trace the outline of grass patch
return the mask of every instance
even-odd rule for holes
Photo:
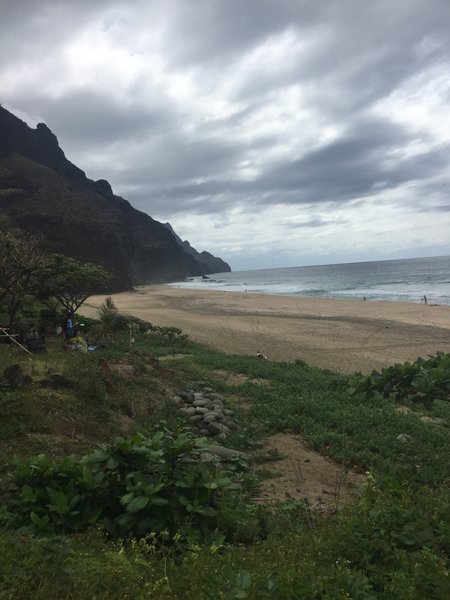
[[[138,538],[124,535],[113,541],[97,523],[80,532],[69,534],[59,531],[51,538],[0,528],[0,597],[51,599],[118,598],[222,599],[382,599],[403,598],[415,600],[449,598],[450,502],[450,453],[449,402],[435,398],[430,407],[413,401],[411,414],[400,414],[394,398],[376,391],[369,399],[363,392],[349,393],[349,377],[301,364],[280,363],[218,353],[179,337],[168,341],[158,330],[151,335],[138,333],[131,349],[127,335],[119,332],[107,350],[85,355],[63,351],[60,339],[50,340],[47,354],[34,356],[32,361],[11,346],[0,345],[0,371],[16,362],[33,380],[23,388],[12,389],[1,379],[0,394],[1,505],[5,507],[14,455],[33,462],[42,451],[53,461],[75,460],[111,444],[116,435],[153,434],[163,417],[171,429],[183,422],[166,400],[176,389],[212,390],[231,397],[241,427],[226,440],[227,446],[249,450],[257,469],[264,478],[271,474],[271,461],[280,457],[260,447],[261,437],[278,432],[300,434],[303,442],[340,463],[368,473],[364,490],[356,503],[336,514],[317,514],[303,501],[290,501],[267,507],[249,503],[245,495],[255,482],[241,458],[229,464],[229,477],[238,484],[233,500],[216,498],[210,538],[198,539],[198,527],[186,528],[184,517],[167,527],[157,533],[147,530]],[[145,507],[136,489],[139,469],[133,469],[134,478],[124,479],[124,506],[130,503],[136,517]],[[175,473],[167,484],[165,501],[173,497],[172,488],[182,492],[181,475]],[[439,423],[420,421],[420,415],[439,417]],[[179,355],[177,359],[158,363],[157,356]],[[63,510],[62,496],[53,496],[56,508]],[[45,517],[47,500],[43,497],[39,518]],[[237,376],[226,380],[219,372]],[[54,382],[54,387],[45,387],[44,381]],[[109,503],[118,499],[108,493]]]

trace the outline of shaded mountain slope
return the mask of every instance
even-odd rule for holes
[[[204,273],[218,273],[231,271],[230,266],[220,258],[215,256],[210,253],[205,251],[199,252],[186,240],[183,241],[176,233],[173,229],[169,222],[164,224],[174,236],[180,246],[187,253],[192,256],[199,265]]]
[[[87,178],[84,172],[67,160],[54,134],[42,123],[34,130],[0,106],[0,214],[5,215],[14,226],[41,236],[43,245],[47,251],[63,253],[83,262],[91,262],[105,266],[114,273],[113,287],[118,289],[140,284],[181,280],[188,276],[214,272],[182,248],[169,230],[146,214],[133,208],[129,202],[114,194],[106,180],[93,181]]]

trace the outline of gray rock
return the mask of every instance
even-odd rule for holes
[[[238,429],[238,425],[234,420],[230,419],[226,419],[224,422],[225,425],[230,429],[234,431]]]
[[[216,406],[223,408],[224,407],[224,403],[220,400],[211,400],[211,405],[212,403],[215,407]]]
[[[203,420],[203,416],[199,414],[195,414],[190,416],[189,417],[189,421],[193,422],[194,423],[198,423]]]
[[[195,398],[194,397],[194,392],[190,390],[186,391],[181,391],[179,395],[187,402],[192,403]]]
[[[171,398],[171,402],[177,407],[180,408],[185,405],[185,403],[183,399],[179,396],[174,396]]]
[[[216,421],[216,416],[213,414],[205,414],[204,418],[204,422],[206,423],[210,423]]]
[[[214,416],[217,421],[222,421],[224,418],[224,416],[222,412],[216,409],[209,414],[214,415]]]
[[[231,431],[230,430],[227,426],[221,423],[215,422],[213,422],[208,424],[208,429],[212,434],[217,435],[221,433],[227,434]]]
[[[192,405],[195,407],[202,407],[207,406],[209,402],[205,399],[203,398],[201,399],[197,399],[193,401]]]
[[[224,397],[220,394],[209,392],[205,394],[191,390],[185,390],[176,395],[171,398],[172,403],[179,408],[179,411],[188,418],[191,423],[197,427],[200,434],[209,437],[214,435],[218,439],[225,439],[228,434],[233,430],[238,429],[238,424],[232,417],[233,411],[224,408]]]
[[[199,431],[200,434],[206,437],[211,437],[212,434],[211,433],[208,429],[204,428],[200,428]]]

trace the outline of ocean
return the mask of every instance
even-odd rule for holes
[[[396,301],[420,303],[425,295],[429,304],[450,305],[450,256],[365,262],[243,271],[213,274],[206,279],[197,277],[181,282],[169,284],[180,288],[217,290],[263,294],[286,295],[348,299]]]

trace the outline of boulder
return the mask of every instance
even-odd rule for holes
[[[208,405],[208,400],[207,400],[203,398],[199,399],[195,399],[192,403],[193,406],[196,407],[204,407]]]

